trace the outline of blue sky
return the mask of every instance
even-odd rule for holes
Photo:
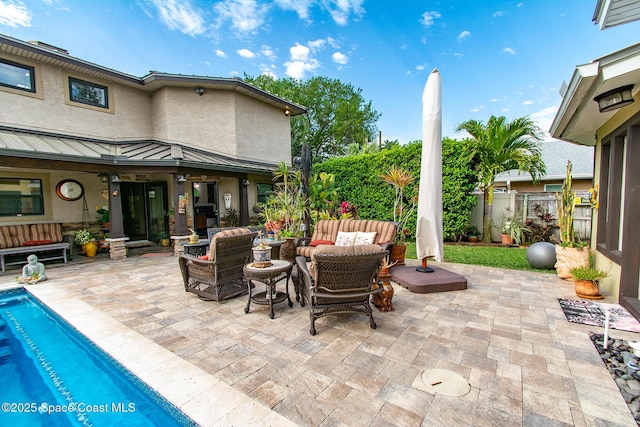
[[[467,1],[369,0],[233,0],[215,1],[191,0],[0,0],[0,33],[24,40],[37,40],[67,49],[73,56],[140,77],[152,70],[180,74],[228,77],[268,73],[278,78],[287,76],[304,79],[314,76],[328,76],[362,89],[362,94],[382,116],[377,123],[384,139],[399,139],[402,143],[421,138],[421,96],[428,75],[436,67],[442,74],[443,136],[464,137],[454,132],[456,125],[470,118],[485,121],[493,114],[512,118],[529,115],[547,132],[561,100],[558,92],[563,80],[569,80],[575,67],[639,41],[640,21],[602,31],[591,21],[596,0]]]

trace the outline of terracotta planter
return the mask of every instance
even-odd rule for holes
[[[560,278],[569,280],[573,278],[570,272],[571,268],[584,267],[590,267],[590,251],[588,247],[581,248],[563,247],[560,245],[555,245],[556,253],[556,262],[555,267]]]
[[[406,249],[406,245],[404,245],[394,244],[391,251],[390,257],[390,261],[392,262],[396,261],[396,265],[404,265]]]
[[[605,298],[599,294],[599,288],[597,283],[593,281],[589,280],[575,280],[575,291],[577,296],[581,298],[592,299],[600,299]]]
[[[502,242],[503,244],[507,244],[509,245],[513,244],[513,240],[509,234],[502,234]]]
[[[468,241],[471,243],[477,243],[479,239],[478,236],[468,236]]]

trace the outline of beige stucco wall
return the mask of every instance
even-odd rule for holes
[[[36,84],[37,96],[19,91],[0,90],[0,124],[10,126],[96,138],[109,139],[150,138],[152,135],[149,93],[77,73],[69,73],[65,69],[47,64],[39,64],[35,72],[42,85]],[[110,106],[109,110],[75,104],[67,103],[68,81],[69,76],[95,83],[108,87]],[[26,65],[37,65],[24,59],[5,55],[2,57]]]
[[[290,118],[284,114],[283,110],[257,101],[245,96],[238,96],[236,102],[237,157],[272,163],[277,163],[284,161],[289,165],[291,161],[291,151]]]
[[[600,281],[600,286],[601,292],[605,295],[619,295],[620,283],[621,266],[608,258],[596,250],[598,217],[601,211],[593,209],[591,247],[594,258],[594,263],[596,268],[604,270],[610,273],[608,277]],[[602,152],[602,140],[622,125],[632,117],[640,112],[640,92],[636,95],[634,103],[620,110],[596,132],[597,143],[595,153],[594,182],[599,185],[600,177],[600,163]],[[635,167],[634,163],[628,163],[626,167]]]
[[[236,137],[234,123],[236,119],[234,105],[236,94],[231,92],[207,90],[202,96],[197,95],[193,89],[165,87],[153,93],[152,112],[154,137],[159,140],[197,147],[222,154],[235,157],[236,153],[235,143]]]

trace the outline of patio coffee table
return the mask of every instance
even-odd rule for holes
[[[288,287],[293,265],[291,262],[279,260],[272,260],[272,265],[268,267],[253,267],[252,263],[246,264],[243,268],[243,273],[248,286],[248,301],[245,309],[245,313],[249,313],[251,302],[261,305],[269,305],[270,315],[270,319],[274,318],[273,304],[281,302],[287,299],[289,307],[293,306],[289,293]],[[253,281],[257,281],[266,284],[266,291],[252,295]],[[286,288],[285,292],[277,291],[276,284],[286,278]]]

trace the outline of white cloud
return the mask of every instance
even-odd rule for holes
[[[462,31],[458,36],[458,41],[462,41],[466,38],[470,36],[472,34],[469,31],[465,30],[466,31]]]
[[[326,42],[327,41],[323,39],[319,39],[314,41],[310,41],[306,44],[308,45],[310,49],[317,50],[321,49],[325,44]]]
[[[454,57],[458,58],[462,58],[464,55],[461,53],[454,53]]]
[[[214,9],[218,14],[220,22],[226,21],[230,21],[233,28],[243,33],[250,33],[263,25],[268,9],[268,5],[259,5],[256,0],[228,0],[223,2],[219,2],[214,5]]]
[[[308,47],[296,42],[294,46],[290,48],[290,52],[291,60],[296,61],[306,61],[308,58],[311,50]]]
[[[437,12],[433,11],[429,12],[429,11],[423,13],[422,17],[419,22],[423,24],[425,27],[429,27],[433,25],[434,24],[434,20],[440,18],[441,14]]]
[[[483,105],[478,105],[480,106],[473,107],[471,110],[471,112],[478,112],[485,108],[485,106]]]
[[[504,11],[496,11],[495,13],[494,11],[493,17],[500,17],[504,15]]]
[[[425,66],[420,64],[421,65],[418,65],[415,67],[417,71],[421,71],[425,69]]]
[[[552,106],[546,107],[541,110],[530,114],[530,118],[542,129],[543,133],[543,139],[545,140],[552,139],[548,131],[550,129],[554,119],[558,110],[558,105],[554,105]]]
[[[190,1],[182,1],[179,3],[175,0],[151,0],[152,4],[157,8],[160,20],[165,25],[170,29],[179,31],[190,36],[194,36],[205,32],[204,20],[200,12],[193,8]]]
[[[535,102],[531,100],[527,100],[523,102],[522,105],[533,105],[534,103]]]
[[[278,78],[276,73],[275,72],[275,66],[272,64],[261,64],[259,67],[261,71],[262,74],[265,75],[272,77],[273,79],[277,79]]]
[[[313,4],[313,0],[276,0],[275,2],[281,9],[294,11],[300,19],[307,20],[309,19],[309,10]]]
[[[266,45],[263,45],[261,49],[261,54],[271,61],[275,61],[276,59],[276,55],[272,48]]]
[[[333,52],[332,58],[335,63],[342,65],[346,65],[348,61],[348,57],[342,53],[340,52],[335,52],[334,54]]]
[[[248,59],[254,58],[256,56],[255,53],[248,49],[243,48],[236,51],[241,57]]]
[[[357,18],[361,16],[364,12],[362,6],[363,0],[327,0],[323,3],[336,24],[344,26],[348,23],[350,15],[353,15]]]
[[[0,25],[5,25],[13,27],[24,26],[22,27],[27,27],[31,26],[31,12],[22,4],[17,5],[17,4],[0,1]]]
[[[514,49],[507,47],[508,48],[504,48],[503,51],[505,53],[511,54],[515,55],[516,53]]]
[[[290,48],[290,60],[284,63],[286,70],[286,74],[290,77],[298,79],[304,78],[306,72],[315,70],[319,66],[319,62],[311,56],[312,50],[308,47],[297,42],[296,44]]]
[[[215,54],[219,57],[226,58],[227,56],[225,52],[219,49],[216,49]]]

